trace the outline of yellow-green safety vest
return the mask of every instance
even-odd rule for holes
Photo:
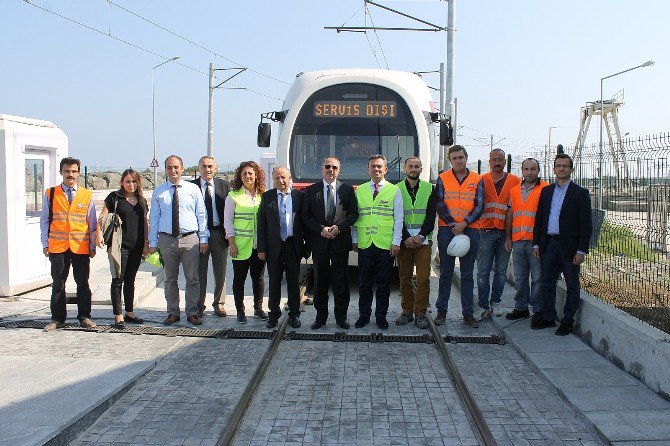
[[[393,241],[394,213],[394,200],[398,187],[388,182],[381,188],[377,196],[374,200],[371,189],[371,181],[358,186],[356,190],[356,195],[359,213],[359,217],[355,224],[357,228],[358,242],[358,247],[362,249],[370,247],[372,243],[380,249],[390,249]]]
[[[255,206],[252,202],[251,199],[246,193],[244,188],[229,192],[229,195],[235,203],[233,226],[235,233],[235,243],[238,249],[238,255],[234,260],[245,260],[251,257],[257,224],[257,215],[261,200],[261,195],[257,194],[257,200]]]
[[[413,230],[417,230],[416,233],[420,230],[425,220],[428,201],[433,189],[431,184],[423,180],[419,180],[419,185],[414,204],[412,201],[407,189],[405,180],[398,185],[401,192],[403,200],[404,216],[404,224],[408,231],[412,234]],[[430,240],[432,237],[432,231],[426,238]]]

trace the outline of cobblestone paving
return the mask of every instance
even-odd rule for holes
[[[136,384],[128,393],[121,398],[90,428],[72,444],[79,445],[106,445],[117,444],[158,445],[215,445],[229,415],[238,401],[253,371],[269,345],[268,341],[196,339],[187,338]]]
[[[435,356],[435,346],[423,344],[398,344],[346,343],[288,341],[282,343],[247,413],[236,438],[236,445],[319,444],[383,445],[478,445],[473,432],[443,366]]]

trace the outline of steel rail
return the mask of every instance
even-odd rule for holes
[[[480,442],[485,446],[497,446],[497,443],[492,433],[470,391],[447,349],[446,344],[433,321],[431,317],[427,317],[434,340],[435,345],[438,350],[447,370],[451,377],[453,383],[470,419],[471,423],[476,429],[475,433],[478,434]]]

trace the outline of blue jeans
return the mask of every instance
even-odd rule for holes
[[[543,318],[549,321],[554,321],[558,315],[555,308],[557,281],[560,273],[562,270],[566,285],[566,300],[563,311],[564,314],[561,322],[572,324],[580,302],[580,287],[579,278],[580,266],[573,265],[573,259],[562,255],[559,239],[548,238],[544,252],[541,253],[541,275],[543,306]]]
[[[500,303],[506,280],[506,275],[510,254],[505,248],[504,244],[506,236],[504,230],[496,229],[483,229],[479,231],[480,237],[480,243],[477,261],[478,275],[477,273],[478,295],[478,303],[481,308],[485,309],[489,309],[489,294],[491,303]],[[492,288],[490,282],[490,275],[492,268],[494,273]]]
[[[464,232],[470,239],[470,249],[466,256],[459,258],[461,277],[461,302],[463,315],[473,314],[474,266],[479,247],[479,230],[467,227]],[[440,226],[438,232],[438,246],[440,254],[440,273],[438,293],[438,299],[436,303],[436,307],[438,311],[447,311],[450,294],[455,263],[455,258],[446,254],[448,246],[454,235],[450,227]]]
[[[528,240],[513,241],[513,252],[512,252],[516,293],[515,296],[515,309],[521,311],[528,310],[529,302],[534,314],[542,312],[542,303],[540,277],[541,271],[541,265],[540,260],[533,255],[532,241]],[[531,280],[529,284],[529,275]]]

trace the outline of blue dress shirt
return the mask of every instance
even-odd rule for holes
[[[179,189],[179,221],[181,234],[197,231],[200,243],[208,243],[209,233],[207,227],[207,219],[204,201],[201,189],[196,184],[182,180],[176,185]],[[149,247],[154,248],[158,247],[158,232],[172,233],[172,199],[174,192],[173,184],[168,181],[155,188],[151,200],[149,222]]]

